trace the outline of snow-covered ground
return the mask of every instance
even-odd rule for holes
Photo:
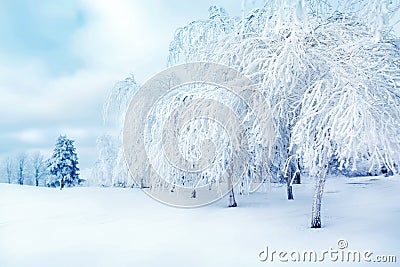
[[[228,208],[226,199],[206,207],[195,209],[177,209],[158,203],[137,189],[99,188],[80,187],[62,190],[24,186],[0,184],[0,267],[17,266],[108,266],[112,267],[129,266],[270,266],[272,261],[260,262],[259,253],[268,245],[269,250],[303,251],[314,250],[319,254],[328,249],[338,250],[337,240],[343,239],[348,242],[348,250],[373,251],[372,260],[378,255],[396,255],[397,263],[370,263],[366,266],[398,266],[400,259],[400,208],[399,204],[400,180],[398,176],[389,178],[379,177],[356,178],[352,179],[329,177],[323,200],[323,228],[317,230],[309,228],[313,186],[312,180],[294,187],[295,201],[286,201],[285,188],[274,186],[248,196],[238,196],[238,208]],[[321,265],[342,265],[327,259]],[[310,263],[296,263],[295,266],[310,266]],[[357,267],[366,263],[355,263]]]

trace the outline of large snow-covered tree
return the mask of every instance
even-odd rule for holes
[[[363,1],[267,0],[263,6],[248,13],[243,12],[241,18],[231,17],[223,8],[211,6],[208,19],[195,21],[177,30],[169,48],[168,65],[173,66],[179,63],[201,61],[225,64],[243,73],[258,85],[272,113],[276,127],[275,151],[272,160],[267,162],[266,148],[257,144],[257,128],[248,120],[245,124],[247,131],[254,134],[254,145],[250,146],[246,163],[247,167],[241,185],[241,192],[246,191],[253,180],[261,175],[273,174],[275,179],[287,180],[288,198],[292,198],[292,183],[301,171],[317,176],[313,208],[312,227],[321,227],[320,209],[325,177],[334,167],[340,171],[361,170],[366,173],[383,168],[393,173],[398,172],[400,136],[399,69],[399,38],[393,35],[393,29],[398,22],[397,12],[400,6],[400,1],[378,0]],[[213,87],[203,85],[191,91],[185,89],[177,92],[156,111],[161,122],[175,106],[200,96],[206,98],[213,94]],[[117,87],[105,108],[107,115],[113,106],[123,116],[129,102],[137,87],[135,86]],[[187,136],[193,136],[191,140],[181,142],[182,150],[186,155],[196,157],[199,148],[190,145],[196,138],[197,130],[207,125],[202,121],[187,127]],[[177,175],[164,169],[176,183],[191,181],[190,175]],[[161,170],[164,162],[158,159],[159,148],[156,143],[152,155]],[[214,95],[222,101],[235,103],[225,95]],[[215,167],[216,172],[210,173],[210,177],[223,170],[224,164]],[[227,147],[223,137],[215,142],[223,148]],[[236,102],[235,107],[240,111],[245,111]],[[122,153],[116,152],[114,158],[121,158]],[[153,120],[153,125],[157,130],[157,120]],[[122,85],[131,84],[128,79]]]
[[[53,187],[60,186],[60,190],[65,186],[69,187],[78,185],[80,183],[78,162],[78,158],[73,140],[69,139],[64,135],[60,135],[58,139],[53,152],[52,156],[49,161],[48,165],[49,173],[54,176],[55,179],[51,179],[46,184]]]
[[[265,171],[267,164],[264,164],[271,142],[262,134],[269,131],[262,127],[271,125],[269,116],[264,116],[264,124],[259,123],[257,119],[262,117],[250,107],[257,107],[258,100],[248,91],[249,96],[240,97],[232,92],[221,87],[210,84],[197,83],[185,84],[170,91],[158,99],[150,112],[145,130],[146,154],[150,161],[153,168],[162,179],[154,179],[149,170],[141,169],[138,179],[148,176],[152,183],[152,189],[164,189],[166,184],[187,188],[193,188],[192,197],[201,196],[201,193],[194,194],[197,188],[208,186],[209,190],[224,191],[220,189],[226,186],[231,187],[230,181],[239,177],[244,179],[240,186],[243,193],[250,190],[252,179],[255,179],[256,175],[247,175],[247,171],[252,173]],[[233,193],[230,189],[230,206],[237,206]],[[265,107],[258,104],[263,110],[262,114],[266,115]],[[238,162],[243,168],[232,167]],[[139,157],[130,161],[135,162],[140,161]],[[235,145],[239,143],[243,143],[239,147]],[[232,73],[238,73],[231,68]],[[273,130],[270,138],[273,139]],[[218,64],[217,69],[222,66]]]
[[[394,173],[398,172],[400,161],[400,51],[390,36],[382,33],[387,29],[382,28],[378,36],[374,28],[361,23],[356,14],[346,15],[338,13],[314,32],[318,43],[315,47],[327,68],[325,73],[309,86],[306,94],[302,98],[302,108],[298,123],[294,126],[292,144],[297,147],[297,153],[302,157],[304,165],[310,174],[317,174],[317,182],[313,205],[312,227],[319,228],[321,224],[320,208],[325,179],[331,160],[335,159],[339,165],[339,169],[348,169],[355,170],[360,167],[368,168],[368,172],[384,167]]]
[[[193,22],[186,26],[178,29],[170,46],[169,60],[169,64],[172,65],[182,62],[204,61],[221,63],[235,68],[235,69],[243,71],[243,64],[240,62],[248,56],[247,52],[251,51],[250,47],[246,47],[242,42],[246,35],[242,33],[241,29],[243,22],[238,18],[229,16],[223,8],[212,6],[209,9],[210,15],[208,19]],[[246,163],[246,170],[239,188],[241,193],[252,191],[253,181],[264,181],[269,173],[267,159],[267,149],[263,146],[257,143],[256,132],[254,127],[248,123],[246,127],[248,127],[247,131],[255,134],[251,147],[253,150],[248,152],[250,157]],[[207,89],[204,88],[200,94],[206,94],[202,97],[207,97]],[[223,102],[222,98],[227,96],[221,96],[219,100]],[[210,175],[218,176],[217,172]],[[257,83],[257,79],[251,79]],[[248,23],[244,23],[246,27]],[[183,97],[180,99],[187,99]]]
[[[200,23],[205,29],[212,19],[191,24],[179,30],[172,44],[180,43],[180,50],[169,52],[176,57],[176,53],[182,53],[187,61],[198,60],[217,62],[231,66],[247,75],[254,83],[259,84],[262,92],[270,105],[277,129],[277,138],[275,148],[275,155],[270,168],[276,179],[286,178],[288,186],[288,194],[289,200],[293,197],[291,193],[291,185],[294,177],[299,176],[300,171],[298,160],[289,149],[292,128],[296,121],[300,108],[300,99],[307,86],[320,72],[320,66],[318,62],[318,56],[311,52],[310,31],[316,23],[316,19],[308,18],[307,9],[304,1],[295,2],[283,1],[267,1],[263,7],[252,11],[248,15],[243,15],[242,20],[235,20],[234,29],[229,32],[222,32],[218,37],[214,37],[206,43],[191,42],[182,37],[182,31],[198,36],[192,38],[203,40],[208,40],[209,35],[207,31],[196,31]],[[201,50],[195,48],[182,50],[181,46],[202,46]],[[188,52],[195,52],[198,54],[192,55]],[[294,173],[289,178],[288,173]]]
[[[369,164],[368,171],[383,166],[393,172],[398,171],[399,121],[399,59],[398,38],[392,36],[392,29],[397,22],[395,14],[399,7],[399,1],[340,1],[334,6],[328,2],[308,1],[282,1],[268,0],[263,7],[244,15],[231,32],[220,32],[219,36],[210,36],[207,30],[196,30],[208,27],[209,21],[198,21],[180,29],[172,44],[180,43],[179,49],[169,52],[175,59],[180,52],[187,61],[198,60],[218,62],[234,67],[249,76],[254,82],[259,83],[271,107],[277,127],[276,153],[271,168],[285,176],[288,183],[289,199],[293,178],[287,173],[298,174],[301,164],[305,171],[318,176],[313,207],[313,227],[320,227],[319,211],[325,177],[332,160],[339,162],[339,169],[350,169],[365,168]],[[193,42],[181,36],[191,36],[193,40],[203,40]],[[290,165],[295,162],[295,171]]]

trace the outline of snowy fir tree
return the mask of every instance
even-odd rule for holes
[[[60,187],[61,190],[65,186],[69,187],[79,185],[81,181],[79,177],[78,158],[74,144],[74,140],[68,139],[65,135],[61,135],[58,139],[53,152],[52,156],[49,160],[48,164],[49,174],[53,176],[46,182],[48,187]]]

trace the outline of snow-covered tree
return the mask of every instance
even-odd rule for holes
[[[129,186],[134,186],[135,183],[128,170],[123,153],[122,140],[122,130],[126,112],[133,96],[139,86],[132,75],[122,81],[118,82],[112,89],[103,107],[103,111],[104,125],[110,130],[97,139],[97,145],[99,152],[98,160],[97,160],[92,172],[93,179],[95,184],[103,186],[120,186],[124,187]]]
[[[74,144],[74,140],[68,139],[65,135],[61,135],[58,139],[51,157],[48,164],[49,172],[54,178],[47,182],[47,186],[55,187],[60,186],[60,190],[65,186],[75,186],[80,183],[78,162],[78,158]]]
[[[276,180],[286,180],[288,197],[293,199],[292,186],[295,178],[299,178],[301,171],[317,176],[313,207],[312,227],[321,227],[320,209],[325,178],[330,169],[347,170],[361,170],[368,172],[383,168],[393,173],[398,172],[400,144],[400,96],[400,74],[399,38],[393,35],[392,29],[398,22],[397,12],[400,6],[400,0],[345,1],[289,0],[267,0],[263,6],[248,13],[242,13],[242,18],[231,17],[223,8],[211,6],[209,19],[195,21],[177,30],[169,49],[168,65],[196,61],[215,62],[227,65],[243,73],[259,86],[274,119],[276,130],[275,150],[271,162],[267,161],[267,149],[258,143],[257,128],[251,119],[243,120],[243,125],[253,136],[246,159],[245,174],[241,183],[241,193],[251,188],[250,183],[264,175],[273,174]],[[150,142],[147,148],[154,165],[174,184],[194,182],[193,176],[167,169],[167,163],[161,160],[161,144],[155,136],[162,136],[157,131],[162,128],[161,122],[171,115],[175,107],[193,99],[215,97],[222,102],[229,103],[239,115],[247,112],[240,102],[236,102],[223,94],[215,94],[213,86],[203,85],[178,91],[161,100],[152,120],[147,129]],[[199,121],[183,129],[189,140],[179,140],[180,152],[195,159],[199,154],[197,134],[202,127],[208,128],[210,134],[221,137],[213,142],[223,150],[219,152],[222,157],[229,152],[227,138],[209,123]],[[106,105],[105,118],[115,110],[122,122],[128,104],[137,87],[134,81],[127,79],[116,86]],[[212,184],[212,177],[226,169],[226,161],[216,162],[213,171],[205,174],[201,182]],[[112,170],[126,172],[121,146],[114,146],[117,152],[112,152],[115,166],[122,166]],[[116,134],[114,139],[121,145],[120,135]]]
[[[99,152],[98,159],[94,166],[92,175],[94,180],[96,181],[92,181],[94,184],[102,186],[113,186],[114,182],[112,178],[115,166],[115,160],[117,156],[119,148],[114,137],[110,135],[105,134],[97,138],[97,145]]]
[[[26,177],[26,163],[27,155],[24,153],[20,153],[17,158],[18,164],[18,184],[23,185]]]
[[[40,181],[46,173],[46,163],[43,156],[40,152],[35,152],[31,157],[31,163],[32,165],[34,182],[35,186],[39,186]]]
[[[138,175],[138,179],[145,177],[152,181],[152,190],[165,188],[165,181],[174,186],[196,189],[200,187],[207,186],[220,190],[221,186],[234,186],[230,181],[244,172],[246,167],[254,171],[253,167],[247,164],[251,158],[252,162],[258,167],[256,171],[261,171],[267,166],[263,164],[262,151],[266,152],[269,146],[264,141],[264,131],[256,118],[260,118],[256,112],[254,114],[250,111],[250,107],[256,106],[257,99],[244,101],[247,97],[243,95],[243,98],[227,90],[217,86],[199,83],[185,84],[185,85],[169,92],[158,99],[151,111],[144,131],[146,152],[152,167],[162,179],[154,179],[150,171],[143,169]],[[244,181],[240,184],[243,191],[250,191],[250,183],[254,176],[243,176]],[[236,206],[232,189],[230,206]],[[238,161],[244,168],[231,168]],[[192,191],[192,197],[198,197],[200,193]],[[131,162],[138,162],[143,155],[138,155],[139,159],[132,159]],[[264,123],[270,127],[270,124],[266,117]],[[247,153],[242,153],[245,149],[237,149],[246,147]],[[251,93],[247,92],[250,98]]]
[[[214,43],[219,43],[223,38],[225,36],[234,32],[239,19],[234,17],[229,16],[229,15],[224,8],[215,5],[209,7],[209,19],[194,21],[186,26],[179,28],[175,31],[174,38],[170,45],[169,50],[168,65],[173,65],[186,62],[202,61],[204,57],[209,51],[210,46]]]
[[[285,171],[296,167],[295,173],[298,178],[300,171],[297,164],[298,159],[288,160],[293,156],[293,152],[289,150],[291,131],[300,109],[300,99],[307,85],[319,72],[319,67],[315,59],[319,59],[309,49],[312,44],[308,42],[310,30],[313,26],[308,16],[304,1],[293,2],[285,1],[267,1],[263,7],[252,11],[240,20],[233,20],[233,28],[228,32],[220,32],[219,37],[214,37],[208,42],[193,42],[176,34],[172,44],[179,43],[179,49],[170,50],[170,57],[182,53],[187,61],[194,60],[210,61],[225,64],[243,72],[255,83],[260,85],[261,90],[270,105],[277,128],[277,138],[275,148],[275,155],[270,168],[275,175],[275,180],[286,178],[288,186],[289,199],[293,198],[291,193],[291,185],[295,176],[288,177]],[[206,28],[210,22],[200,20],[181,29],[179,33],[185,30],[195,40],[208,40],[208,31],[199,31],[198,28]],[[192,48],[200,45],[202,49]],[[291,164],[290,168],[284,164]],[[249,176],[255,176],[254,172]]]
[[[207,27],[209,21],[199,21],[182,28],[191,39],[176,35],[173,44],[180,43],[179,49],[169,52],[174,57],[181,52],[186,61],[197,60],[219,62],[233,67],[243,72],[260,85],[271,107],[277,127],[276,153],[271,168],[285,176],[290,194],[293,177],[297,176],[302,165],[307,172],[318,176],[313,208],[313,227],[320,226],[319,212],[324,180],[333,158],[340,163],[340,168],[351,169],[364,168],[369,164],[369,170],[383,167],[394,172],[398,169],[399,123],[399,57],[398,38],[392,36],[392,28],[398,22],[395,14],[400,5],[398,1],[339,1],[338,5],[334,6],[322,1],[282,1],[268,0],[263,7],[252,11],[238,22],[230,33],[222,32],[219,36],[212,36],[208,42],[199,42],[195,40],[208,40],[207,30],[197,30]]]
[[[400,161],[400,50],[389,37],[380,33],[377,40],[376,32],[366,25],[361,24],[356,14],[349,15],[337,14],[315,32],[318,42],[314,49],[319,50],[320,59],[324,61],[327,68],[323,76],[310,85],[302,98],[302,108],[298,123],[294,126],[292,142],[296,149],[309,173],[318,175],[314,198],[313,207],[312,227],[319,228],[321,224],[320,210],[322,194],[329,163],[334,158],[339,162],[339,169],[349,169],[356,170],[360,166],[367,167],[369,172],[384,167],[394,173],[398,172]]]
[[[4,168],[6,173],[7,181],[10,185],[12,183],[13,179],[13,161],[11,157],[7,157],[4,162]]]

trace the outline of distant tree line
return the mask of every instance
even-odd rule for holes
[[[76,151],[73,140],[69,139],[65,136],[61,135],[58,139],[51,157],[47,159],[38,151],[31,153],[21,153],[14,157],[10,156],[3,160],[3,169],[2,173],[6,175],[2,182],[13,184],[38,186],[57,187],[61,189],[66,186],[69,187],[82,184],[84,180],[79,177],[78,157]]]

